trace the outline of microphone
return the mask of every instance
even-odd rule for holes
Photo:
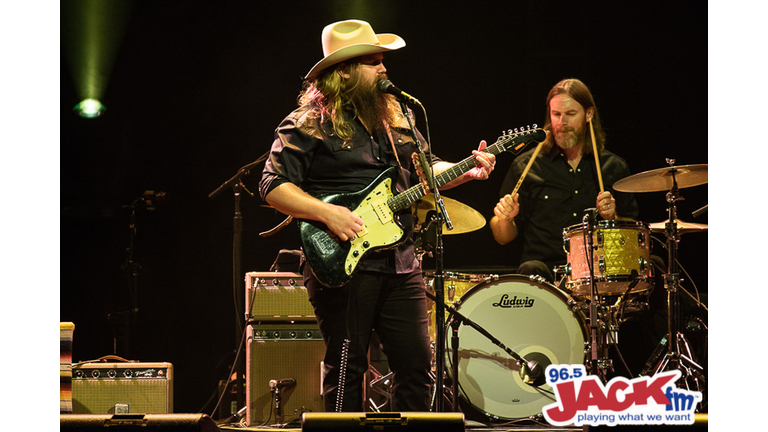
[[[584,209],[585,214],[582,220],[584,222],[588,222],[592,223],[596,220],[598,213],[599,215],[597,208],[586,208],[588,209]]]
[[[422,107],[422,105],[419,100],[395,86],[390,80],[384,80],[379,83],[379,90],[385,93],[392,94],[399,100],[403,102]]]
[[[544,373],[546,369],[552,362],[547,356],[542,353],[537,352],[533,352],[526,355],[524,359],[520,362],[520,369],[519,371],[522,381],[527,384],[535,387],[543,385],[546,383],[546,377]]]
[[[536,381],[542,376],[541,366],[535,361],[524,361],[520,363],[520,371],[519,371],[521,378],[526,384],[531,385],[535,385]]]
[[[273,380],[275,379],[269,381],[269,386],[271,390],[289,388],[293,388],[296,384],[296,380],[293,378],[283,378],[285,379]]]

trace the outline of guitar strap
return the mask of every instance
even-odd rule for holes
[[[391,146],[399,167],[402,171],[402,165],[399,159],[398,153],[395,144],[390,128],[387,122],[383,121],[387,135],[389,139]]]

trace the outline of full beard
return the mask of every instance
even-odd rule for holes
[[[367,128],[371,129],[369,132],[373,134],[384,131],[385,127],[384,123],[392,124],[394,116],[390,104],[390,97],[379,90],[379,82],[387,77],[383,77],[370,84],[363,84],[355,87],[348,96],[355,109],[356,113],[358,117]]]
[[[576,146],[580,143],[580,138],[584,137],[583,136],[583,131],[572,128],[565,128],[565,130],[561,130],[555,133],[554,137],[555,141],[560,148],[564,149],[568,149],[572,148]]]

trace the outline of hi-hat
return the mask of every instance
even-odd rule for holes
[[[639,192],[647,192],[670,191],[676,182],[678,188],[684,188],[696,186],[708,183],[708,164],[699,164],[697,165],[672,166],[665,168],[657,169],[640,173],[627,177],[616,182],[612,187],[617,191],[634,193]]]
[[[462,203],[456,200],[442,196],[445,207],[449,217],[454,226],[454,230],[449,230],[443,225],[443,234],[446,235],[460,234],[474,231],[484,227],[486,223],[485,218],[480,213],[469,206]],[[433,193],[430,194],[417,201],[414,205],[414,213],[419,223],[425,225],[427,221],[427,214],[431,211],[436,211]]]
[[[708,225],[704,224],[699,224],[686,222],[676,219],[675,222],[678,235],[679,234],[689,233],[696,232],[703,232],[708,230]],[[655,223],[651,223],[649,226],[652,232],[664,233],[666,229],[666,225],[670,219],[664,220],[666,221]]]

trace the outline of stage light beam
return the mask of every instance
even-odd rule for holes
[[[107,0],[69,0],[61,4],[62,26],[62,51],[66,56],[80,101],[73,109],[84,118],[98,118],[106,110],[101,101],[104,97],[111,72],[134,2],[130,0],[111,1]]]

